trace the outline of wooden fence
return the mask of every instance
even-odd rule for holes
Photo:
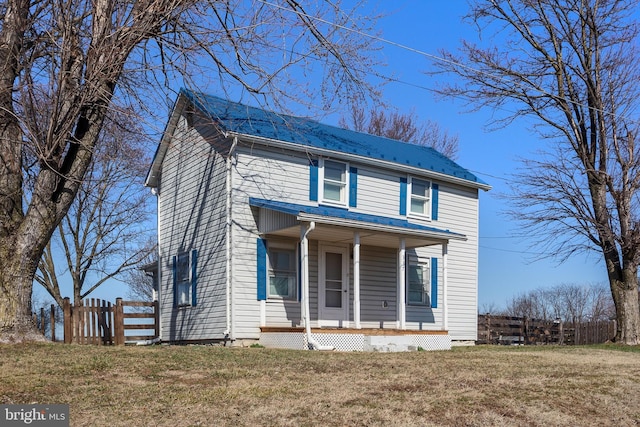
[[[585,322],[573,324],[558,320],[552,321],[506,316],[495,316],[488,314],[478,316],[478,330],[477,343],[484,344],[531,345],[550,344],[581,345],[603,343],[614,338],[616,330],[616,321]]]
[[[615,319],[610,321],[587,322],[572,324],[573,323],[565,324],[564,333],[564,338],[565,344],[572,345],[580,345],[604,343],[613,339],[616,333],[616,323]]]
[[[51,303],[49,315],[49,319],[47,320],[44,307],[40,307],[40,313],[34,312],[32,314],[33,321],[36,326],[41,332],[45,337],[47,330],[47,324],[49,326],[51,341],[56,341],[56,305]]]
[[[64,342],[69,343],[103,345],[124,345],[126,341],[139,341],[153,339],[159,337],[159,317],[158,302],[125,301],[117,297],[115,304],[104,300],[88,299],[75,306],[71,304],[69,298],[65,298],[63,306],[64,320]],[[151,307],[152,312],[133,312],[128,308]],[[126,331],[143,331],[148,333],[141,335],[128,335]],[[147,320],[140,323],[140,319]]]

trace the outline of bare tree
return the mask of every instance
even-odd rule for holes
[[[547,321],[554,318],[553,313],[554,312],[550,295],[547,289],[539,288],[521,294],[511,298],[508,302],[506,312],[511,316]]]
[[[527,318],[531,319],[538,318],[538,306],[535,294],[528,292],[513,297],[507,302],[506,311],[508,316]]]
[[[213,76],[223,90],[238,88],[267,100],[285,100],[294,96],[300,101],[315,100],[317,91],[332,95],[321,98],[322,105],[327,106],[344,94],[366,94],[369,89],[363,78],[363,71],[371,67],[369,44],[374,41],[344,30],[364,25],[356,20],[357,14],[343,9],[339,1],[302,2],[291,0],[274,2],[256,1],[136,0],[70,0],[63,2],[48,0],[4,0],[0,7],[0,194],[0,335],[18,339],[33,330],[30,314],[31,293],[36,269],[50,238],[67,213],[101,145],[99,136],[109,111],[166,112],[168,108],[159,108],[152,89],[173,86],[176,80],[188,83]],[[297,82],[287,70],[295,66],[304,73],[321,68],[324,78],[318,87],[308,86],[309,79]],[[52,109],[43,121],[40,109],[43,99]]]
[[[342,116],[339,122],[340,126],[358,131],[389,138],[422,146],[430,146],[451,159],[456,159],[458,152],[458,136],[449,134],[447,130],[442,129],[439,124],[430,120],[420,123],[414,113],[404,114],[395,111],[389,112],[383,109],[373,109],[367,114],[361,105],[353,104],[348,117]]]
[[[566,319],[565,309],[564,302],[563,294],[562,290],[560,286],[553,286],[555,287],[545,289],[544,292],[546,293],[550,306],[553,319]]]
[[[101,144],[95,148],[92,162],[73,202],[68,212],[46,247],[34,278],[62,308],[64,298],[59,277],[65,273],[69,273],[72,283],[72,294],[75,305],[96,289],[111,279],[121,278],[127,271],[138,268],[155,247],[146,223],[149,219],[151,194],[142,187],[149,161],[140,125],[135,122],[131,114],[111,114],[106,119],[99,138]]]
[[[154,250],[148,253],[137,268],[128,270],[123,277],[123,281],[129,286],[128,297],[133,300],[152,301],[154,296],[154,290],[155,286],[153,272],[155,270],[157,275],[157,253],[154,246]]]
[[[593,286],[592,290],[591,305],[589,311],[591,321],[601,321],[614,319],[616,314],[614,302],[612,301],[611,294],[606,284],[598,284]]]
[[[549,288],[536,288],[511,298],[507,305],[507,313],[512,316],[533,318],[543,320],[561,319],[567,322],[578,323],[587,321],[608,320],[616,311],[611,309],[612,303],[611,295],[602,284],[581,284],[563,283]]]
[[[502,315],[505,311],[497,305],[498,304],[492,301],[493,302],[486,302],[481,305],[478,311],[479,314],[481,314]]]
[[[638,265],[640,261],[640,173],[637,112],[640,105],[640,59],[637,48],[637,2],[628,0],[535,0],[477,0],[472,6],[468,18],[481,31],[496,31],[495,37],[488,39],[499,41],[501,46],[478,46],[464,41],[460,58],[445,52],[439,67],[462,78],[462,84],[445,86],[441,93],[467,99],[474,108],[489,106],[504,114],[495,124],[505,126],[522,117],[534,118],[533,131],[549,143],[539,159],[525,162],[523,171],[515,176],[513,183],[514,217],[521,221],[545,252],[562,260],[579,251],[597,251],[604,261],[618,321],[616,341],[634,345],[640,343],[640,311],[638,297]]]
[[[585,321],[587,317],[587,311],[589,307],[590,293],[590,289],[587,287],[565,284],[560,287],[565,312],[564,319],[573,323],[579,323]]]

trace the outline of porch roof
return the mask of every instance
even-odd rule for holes
[[[250,205],[256,207],[282,213],[290,216],[298,222],[315,222],[319,227],[323,227],[323,239],[337,241],[353,241],[353,231],[366,231],[363,237],[363,244],[369,244],[379,246],[397,246],[397,241],[389,241],[389,235],[393,235],[407,239],[407,247],[416,247],[442,243],[452,240],[466,240],[466,235],[410,222],[404,219],[353,212],[346,209],[324,205],[316,206],[305,205],[250,197],[249,201]],[[292,227],[291,222],[285,222],[282,228],[278,229],[264,230],[273,234],[286,235],[293,237],[299,235],[299,229]]]

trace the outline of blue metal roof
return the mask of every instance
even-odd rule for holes
[[[409,222],[406,219],[402,219],[352,212],[346,209],[322,205],[318,206],[313,206],[249,197],[249,203],[251,206],[269,209],[291,215],[298,216],[302,214],[307,214],[330,218],[336,218],[361,223],[391,227],[401,230],[423,233],[434,233],[448,238],[457,239],[466,239],[466,236],[462,234]]]
[[[351,154],[378,160],[382,160],[443,174],[475,183],[488,190],[488,185],[473,174],[433,148],[406,143],[386,138],[344,129],[320,123],[310,119],[285,115],[233,102],[214,96],[183,89],[181,93],[185,96],[198,108],[211,117],[222,130],[232,132],[299,144],[302,148],[306,147],[324,149]]]

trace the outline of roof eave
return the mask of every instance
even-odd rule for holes
[[[255,143],[259,143],[263,145],[292,150],[314,155],[330,155],[342,157],[342,158],[376,166],[383,166],[390,169],[406,171],[408,173],[419,174],[437,180],[488,191],[492,188],[490,185],[461,178],[427,169],[403,165],[399,163],[378,159],[362,156],[355,154],[294,143],[254,135],[235,132],[230,131],[229,134]]]
[[[175,102],[168,122],[163,132],[160,142],[157,147],[144,184],[146,187],[157,188],[163,161],[167,151],[171,137],[173,136],[183,109],[189,101],[185,95],[181,92]]]
[[[331,217],[301,212],[297,216],[298,221],[319,223],[338,226],[358,228],[381,232],[412,236],[418,236],[424,238],[430,238],[444,241],[455,240],[466,241],[467,237],[461,234],[446,231],[428,230],[420,230],[404,228],[391,225],[377,224],[366,222],[357,221],[341,218]]]

